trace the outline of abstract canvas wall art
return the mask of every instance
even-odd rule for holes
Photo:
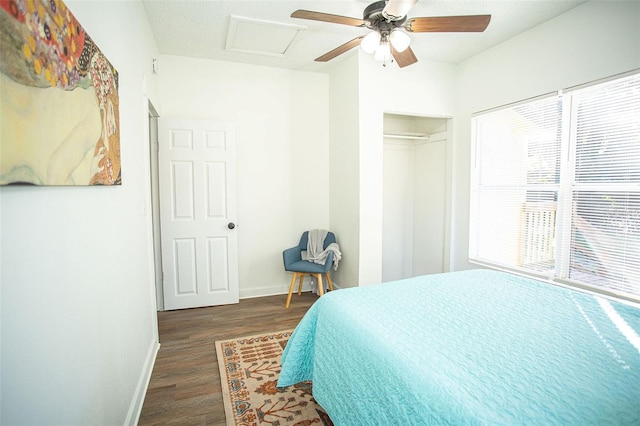
[[[0,185],[19,184],[44,185],[121,185],[121,175],[118,73],[78,22],[62,0],[0,0]]]

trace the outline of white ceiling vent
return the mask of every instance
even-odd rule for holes
[[[288,49],[292,44],[299,32],[307,28],[304,26],[266,21],[234,16],[230,16],[229,27],[225,49],[229,51],[284,57]]]

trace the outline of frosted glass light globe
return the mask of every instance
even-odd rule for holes
[[[364,37],[361,42],[361,47],[363,51],[369,54],[374,53],[380,44],[380,40],[381,38],[380,34],[376,31],[372,31]]]
[[[385,62],[385,63],[391,60],[391,54],[390,47],[388,41],[384,40],[380,44],[374,55],[374,59],[377,61]]]
[[[402,52],[408,48],[412,39],[407,34],[402,31],[398,30],[394,30],[390,35],[390,41],[394,48],[398,52]]]

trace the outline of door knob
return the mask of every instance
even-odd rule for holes
[[[227,223],[229,224],[227,225],[229,229],[234,229],[236,225],[232,222],[229,222],[231,223]]]

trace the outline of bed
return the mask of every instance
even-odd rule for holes
[[[287,386],[306,380],[312,380],[314,398],[327,412],[336,425],[485,424],[497,425],[532,424],[582,425],[593,424],[640,424],[640,308],[498,271],[473,270],[423,276],[410,279],[330,292],[313,304],[296,328],[284,351],[278,386]]]

